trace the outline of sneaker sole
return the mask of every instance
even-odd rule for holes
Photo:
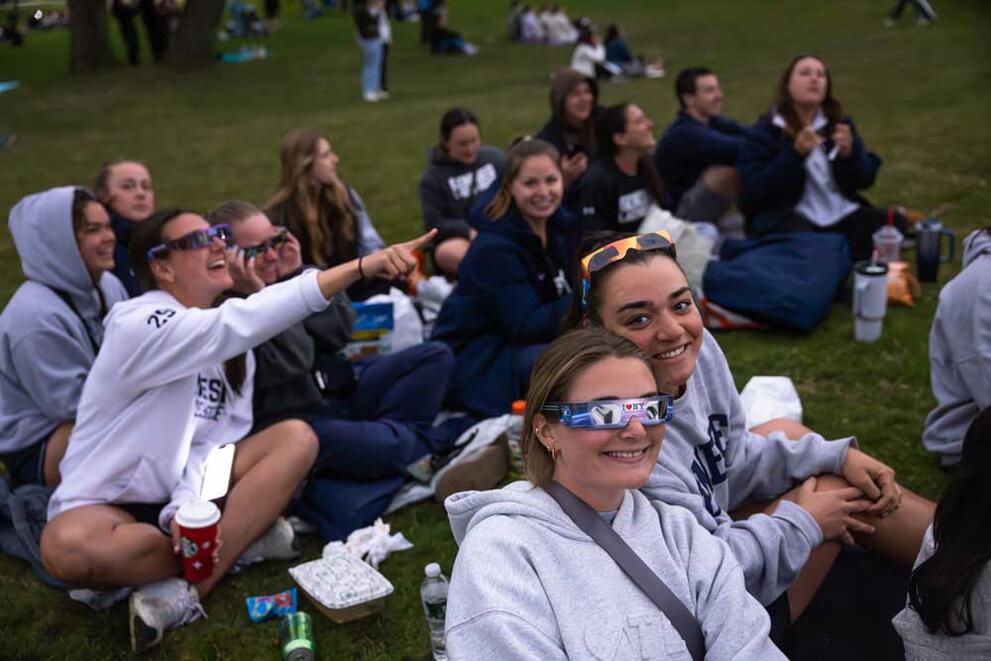
[[[140,616],[132,612],[130,619],[130,633],[132,650],[137,654],[142,653],[155,646],[160,642],[160,637],[158,631],[153,627],[146,624]]]
[[[507,474],[509,466],[509,449],[505,433],[493,443],[464,461],[454,465],[439,478],[435,490],[435,499],[442,504],[447,497],[455,493],[471,490],[484,490],[494,488]]]

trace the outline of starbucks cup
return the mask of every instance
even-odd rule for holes
[[[219,508],[212,501],[189,501],[179,508],[175,516],[180,534],[180,546],[183,563],[184,577],[191,583],[202,581],[211,575],[214,565],[213,556],[218,540],[218,525],[221,515]]]
[[[886,264],[861,261],[854,265],[855,276],[853,298],[854,330],[856,340],[863,342],[874,342],[881,336],[883,323],[887,305],[887,276],[888,268]]]

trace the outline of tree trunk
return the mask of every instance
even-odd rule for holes
[[[171,36],[167,56],[168,62],[179,67],[192,67],[206,65],[214,60],[214,45],[217,29],[224,14],[225,0],[190,0],[186,5],[176,32]]]
[[[114,62],[109,43],[107,4],[105,0],[68,0],[68,7],[70,11],[70,71],[74,73],[97,70],[112,66]]]

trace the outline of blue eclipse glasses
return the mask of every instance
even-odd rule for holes
[[[674,397],[668,394],[660,394],[645,398],[602,400],[572,403],[548,403],[541,408],[541,412],[571,428],[602,429],[621,429],[626,427],[633,417],[637,417],[645,427],[660,425],[670,420],[674,412]]]

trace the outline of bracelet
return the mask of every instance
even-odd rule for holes
[[[363,256],[360,256],[358,260],[358,274],[359,272],[360,279],[364,280],[366,277],[363,271],[362,266],[362,262]]]

